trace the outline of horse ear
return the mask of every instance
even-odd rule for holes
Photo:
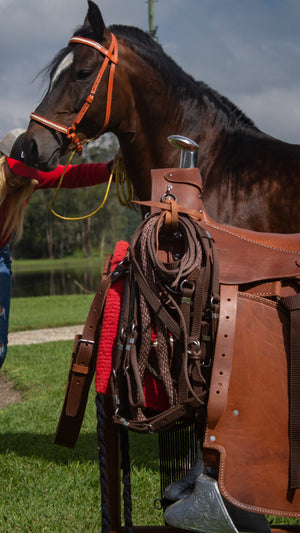
[[[84,26],[90,25],[95,35],[97,41],[100,42],[104,40],[104,33],[106,28],[100,11],[98,7],[92,0],[88,0],[88,11],[84,22]]]

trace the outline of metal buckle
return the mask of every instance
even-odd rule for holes
[[[79,345],[81,343],[90,344],[94,345],[96,343],[92,340],[89,340],[81,338],[79,340],[78,338],[77,345]]]
[[[173,188],[172,184],[167,186],[167,191],[163,194],[161,198],[161,202],[165,202],[163,201],[173,199],[176,203],[177,201],[177,196],[170,192]]]
[[[185,288],[192,290],[193,293],[195,289],[195,283],[191,281],[187,280],[189,279],[185,279],[181,282],[180,287],[181,292],[183,292]],[[186,284],[186,287],[185,286]]]
[[[189,355],[193,355],[197,352],[198,354],[201,350],[201,344],[199,340],[195,341],[196,340],[193,340],[188,343],[188,353]],[[192,350],[192,346],[195,346],[194,350],[193,348]]]

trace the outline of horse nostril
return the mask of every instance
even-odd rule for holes
[[[56,168],[59,162],[59,147],[57,141],[48,131],[49,130],[35,128],[38,131],[31,131],[31,129],[26,133],[23,144],[24,161],[27,166],[35,168],[39,170],[48,172]]]
[[[38,145],[34,137],[33,137],[28,140],[25,140],[23,147],[24,156],[25,162],[28,166],[34,167],[38,167],[39,158],[39,154]]]
[[[38,166],[39,156],[39,152],[37,143],[33,137],[30,141],[30,150],[31,164],[35,165],[33,166]]]

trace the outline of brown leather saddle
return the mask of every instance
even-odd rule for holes
[[[207,410],[207,425],[204,442],[204,458],[207,466],[219,465],[219,485],[222,495],[236,506],[249,511],[294,517],[300,517],[300,445],[298,428],[300,423],[300,348],[299,344],[300,274],[300,234],[282,234],[259,233],[216,223],[206,214],[202,201],[202,181],[198,169],[194,168],[182,169],[160,169],[152,171],[152,201],[146,203],[154,211],[161,208],[161,202],[167,198],[175,200],[195,218],[201,218],[200,224],[213,238],[217,247],[220,266],[220,314]]]
[[[202,181],[198,169],[194,168],[152,170],[152,201],[142,203],[153,211],[167,208],[164,199],[176,200],[177,210],[195,218],[214,239],[220,263],[220,314],[207,410],[207,421],[203,452],[206,465],[218,465],[220,490],[223,496],[233,504],[249,511],[295,517],[300,517],[300,503],[299,432],[300,380],[298,335],[293,332],[299,323],[300,245],[300,234],[283,235],[260,233],[215,223],[206,213],[202,201]],[[96,295],[81,338],[75,342],[64,406],[55,439],[56,443],[74,447],[80,429],[89,388],[94,372],[98,325],[111,279],[106,276]]]

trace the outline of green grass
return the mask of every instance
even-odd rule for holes
[[[42,259],[38,260],[34,259],[30,260],[31,259],[18,259],[13,261],[13,272],[19,272],[26,271],[30,270],[30,272],[43,270],[52,270],[64,268],[69,267],[75,268],[83,266],[96,266],[101,270],[104,260],[100,260],[99,255],[88,258],[79,256],[77,257],[75,256],[67,257],[60,259]]]
[[[31,346],[18,346],[10,348],[4,368],[1,372],[8,375],[18,389],[23,391],[22,403],[8,406],[0,411],[0,469],[1,487],[0,510],[0,531],[7,533],[23,532],[41,533],[100,532],[100,490],[97,451],[96,428],[96,418],[94,402],[94,389],[92,385],[83,427],[74,451],[56,445],[52,443],[63,400],[72,346],[72,340]],[[141,525],[162,524],[161,512],[154,510],[153,503],[154,498],[159,496],[159,466],[156,436],[147,437],[131,435],[133,456],[132,487],[134,493],[133,504],[133,520]]]
[[[52,443],[63,400],[67,374],[72,346],[72,341],[65,341],[29,346],[16,346],[10,348],[4,368],[1,372],[10,377],[23,395],[21,403],[8,406],[0,411],[0,471],[1,487],[0,510],[0,531],[7,533],[80,533],[84,532],[101,533],[100,492],[96,432],[96,420],[93,384],[91,388],[87,409],[79,439],[74,451]],[[130,433],[132,466],[133,522],[139,525],[159,525],[163,523],[162,512],[155,509],[153,503],[160,495],[158,449],[156,435],[143,436]],[[276,518],[273,523],[299,523],[299,521]]]
[[[8,377],[22,393],[22,403],[9,405],[0,411],[0,479],[1,485],[0,508],[0,531],[4,533],[79,533],[86,532],[97,533],[101,531],[100,490],[97,453],[96,418],[94,401],[95,393],[92,384],[82,429],[75,449],[71,450],[54,445],[53,440],[63,401],[73,341],[67,341],[28,346],[11,346],[0,374]],[[158,446],[156,435],[142,436],[130,433],[132,465],[133,522],[139,525],[159,525],[163,523],[162,512],[154,509],[153,501],[160,496]],[[32,298],[18,298],[12,301],[10,332],[14,330],[83,323],[86,318],[93,296],[80,295]],[[272,519],[272,524],[300,524],[300,520],[277,518]]]
[[[13,298],[11,304],[9,330],[11,332],[29,330],[41,328],[66,326],[69,325],[83,324],[87,317],[94,295],[78,295],[55,296],[47,296],[31,298]]]

